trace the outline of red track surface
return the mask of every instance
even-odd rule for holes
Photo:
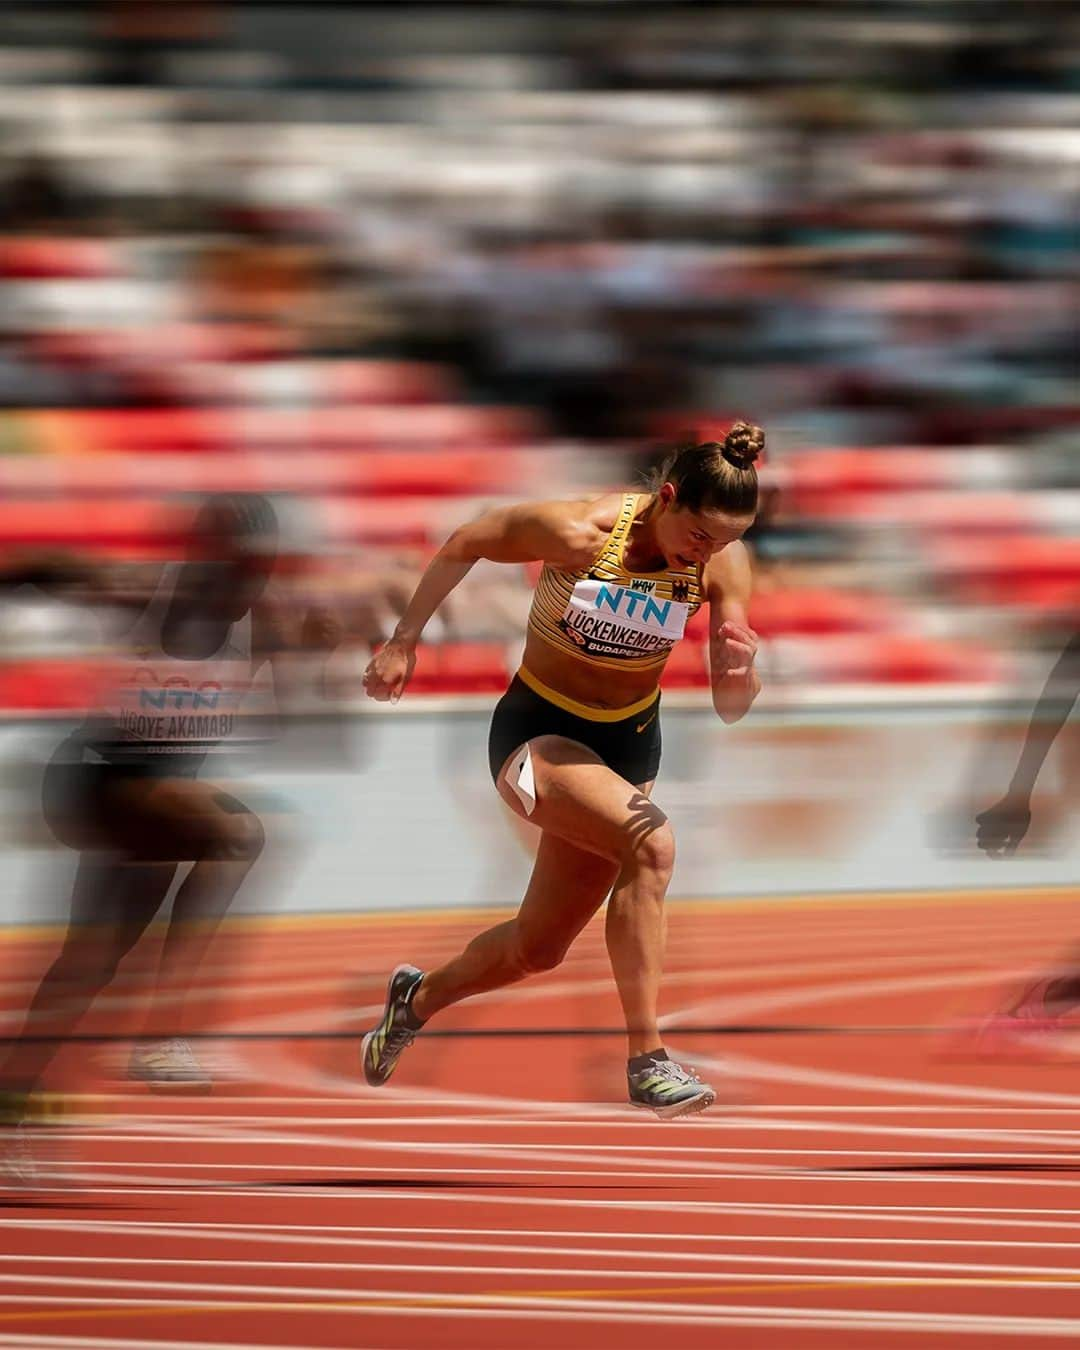
[[[622,1045],[617,1037],[420,1038],[389,1087],[373,1092],[360,1080],[354,1039],[235,1039],[228,1044],[234,1076],[212,1098],[164,1098],[107,1085],[103,1096],[80,1098],[88,1118],[61,1130],[70,1182],[3,1205],[0,1346],[459,1347],[463,1350],[559,1346],[561,1350],[652,1347],[672,1329],[691,1344],[802,1350],[843,1347],[1042,1346],[1080,1338],[1080,1134],[1075,1066],[947,1058],[927,1028],[987,1002],[1004,974],[1041,963],[1080,923],[1064,896],[673,905],[666,1000],[672,1050],[722,1081],[721,1056],[749,1099],[682,1122],[661,1123],[623,1106]],[[396,960],[437,961],[478,929],[478,915],[444,914],[238,926],[220,967],[204,973],[234,989],[228,1019],[233,1032],[337,1032],[370,1023]],[[559,971],[457,1010],[440,1029],[616,1027],[619,1015],[595,923]],[[16,1008],[56,942],[10,936],[5,1006]],[[86,1089],[105,1082],[99,1051],[71,1046],[58,1067],[58,1083],[77,1068]],[[862,1028],[680,1036],[679,1024]]]

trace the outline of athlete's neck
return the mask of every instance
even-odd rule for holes
[[[660,505],[659,499],[654,495],[640,517],[631,524],[623,552],[623,560],[628,570],[642,572],[659,570],[666,566],[666,561],[656,542],[655,521]]]

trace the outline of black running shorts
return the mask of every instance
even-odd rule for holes
[[[110,813],[114,808],[110,790],[113,784],[126,779],[155,779],[173,777],[195,777],[205,757],[201,755],[171,754],[147,755],[140,759],[133,757],[121,763],[110,762],[90,749],[81,735],[76,733],[60,744],[46,768],[42,784],[42,803],[45,820],[58,841],[72,847],[82,847],[74,840],[83,838],[86,830],[97,830],[108,827]]]
[[[509,688],[495,708],[489,732],[489,765],[493,780],[497,779],[505,761],[522,744],[538,736],[549,735],[560,736],[587,746],[615,772],[635,786],[641,786],[656,779],[661,759],[660,693],[651,705],[624,718],[601,721],[579,716],[548,701],[515,676]]]

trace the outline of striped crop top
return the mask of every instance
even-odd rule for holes
[[[602,550],[588,569],[566,572],[545,564],[538,581],[528,621],[529,630],[560,651],[598,667],[646,670],[661,668],[674,645],[682,637],[687,621],[703,604],[702,565],[639,574],[626,571],[622,557],[641,498],[633,493],[625,495],[617,520]]]

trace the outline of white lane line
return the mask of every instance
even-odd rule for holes
[[[873,1150],[859,1145],[844,1149],[823,1149],[809,1145],[797,1149],[766,1148],[753,1145],[690,1144],[682,1141],[686,1135],[672,1136],[670,1125],[657,1123],[657,1131],[664,1131],[665,1143],[558,1142],[550,1140],[413,1140],[391,1139],[353,1132],[344,1137],[334,1134],[300,1134],[283,1132],[302,1122],[264,1117],[260,1120],[282,1128],[258,1131],[210,1118],[188,1124],[145,1120],[115,1127],[83,1122],[65,1128],[64,1139],[93,1141],[106,1145],[133,1141],[189,1143],[191,1138],[222,1146],[339,1149],[346,1152],[389,1151],[510,1156],[528,1160],[558,1151],[583,1161],[622,1160],[620,1155],[630,1154],[629,1162],[664,1166],[639,1155],[703,1154],[708,1156],[729,1154],[852,1153],[871,1156],[939,1156],[942,1150]],[[915,1128],[829,1122],[818,1124],[779,1120],[753,1127],[754,1136],[771,1133],[834,1134],[875,1137],[932,1138],[958,1142],[1003,1143],[1080,1144],[1080,1134],[1063,1131],[968,1130],[951,1128]],[[996,1154],[980,1149],[976,1158],[1015,1156],[1038,1160],[1055,1156],[1049,1153]],[[357,1128],[372,1129],[373,1121],[356,1121]],[[724,1128],[728,1135],[740,1131],[733,1121]],[[1076,1161],[1076,1155],[1071,1152],[1060,1155],[1067,1161]],[[325,1122],[312,1117],[306,1128]]]
[[[649,1194],[681,1181],[761,1183],[774,1188],[778,1182],[796,1182],[805,1187],[819,1183],[836,1189],[840,1184],[865,1186],[872,1181],[876,1186],[995,1187],[1060,1190],[1080,1186],[1080,1179],[1031,1173],[968,1174],[924,1169],[909,1172],[858,1168],[771,1168],[730,1165],[726,1170],[706,1173],[668,1173],[663,1184],[643,1187],[621,1173],[530,1169],[521,1173],[509,1173],[504,1169],[446,1169],[442,1176],[434,1169],[394,1169],[390,1175],[371,1177],[365,1172],[355,1178],[338,1176],[325,1182],[285,1175],[270,1180],[261,1174],[248,1180],[200,1184],[200,1178],[178,1178],[174,1181],[138,1172],[101,1171],[91,1175],[70,1167],[65,1174],[71,1183],[84,1183],[80,1195],[173,1195],[242,1198],[275,1196],[280,1202],[284,1194],[305,1198],[353,1200],[362,1192],[370,1199],[380,1195],[388,1200],[387,1185],[393,1185],[395,1203],[403,1197],[403,1187],[420,1190],[433,1184],[453,1187],[452,1196],[444,1188],[425,1197],[458,1203],[524,1203],[529,1197],[496,1194],[499,1190],[542,1187],[557,1191],[587,1189],[598,1175],[609,1177],[602,1185]],[[474,1183],[482,1187],[481,1193],[470,1193],[470,1175],[498,1177],[495,1181]],[[71,1193],[68,1187],[41,1187],[42,1191]],[[664,1211],[673,1211],[679,1202],[664,1198]],[[586,1202],[601,1207],[609,1202],[600,1199]],[[402,1181],[405,1174],[417,1177],[412,1183]],[[118,1164],[100,1163],[85,1166],[114,1167]],[[641,1199],[626,1202],[640,1208]],[[575,1203],[553,1199],[550,1203]]]
[[[760,1217],[792,1219],[800,1223],[844,1221],[991,1228],[1038,1230],[1080,1230],[1080,1209],[983,1206],[821,1204],[666,1200],[664,1214],[691,1214],[698,1218]],[[639,1215],[642,1207],[638,1199],[590,1198],[480,1194],[428,1190],[418,1187],[399,1190],[384,1198],[396,1208],[401,1201],[418,1201],[426,1206],[436,1201],[458,1207],[469,1204],[499,1207],[632,1211]],[[144,1195],[175,1196],[175,1187],[94,1187],[91,1193],[116,1196]],[[69,1219],[5,1218],[5,1224],[47,1228],[59,1224],[79,1226],[90,1221]],[[338,1233],[355,1231],[348,1225],[332,1224],[324,1225],[287,1225],[282,1230]],[[244,1199],[267,1199],[280,1204],[281,1189],[272,1188],[245,1188],[241,1193]],[[197,1188],[190,1193],[213,1198],[237,1199],[237,1189]],[[320,1199],[355,1198],[336,1191],[317,1190],[300,1192]],[[70,1197],[70,1187],[40,1187],[41,1192]],[[224,1224],[208,1226],[246,1230],[247,1225]],[[261,1230],[275,1225],[256,1220],[251,1226]],[[704,1240],[694,1235],[685,1235],[685,1240]]]
[[[240,1130],[215,1135],[198,1125],[191,1130],[201,1143],[236,1144],[251,1148],[273,1147],[335,1149],[345,1152],[437,1155],[445,1160],[420,1168],[367,1160],[337,1165],[293,1162],[273,1164],[132,1160],[88,1160],[76,1165],[74,1174],[110,1168],[109,1178],[123,1179],[127,1167],[139,1169],[138,1178],[165,1171],[250,1173],[261,1179],[270,1171],[287,1166],[290,1172],[348,1175],[392,1169],[395,1175],[505,1176],[508,1171],[515,1180],[528,1176],[562,1177],[572,1183],[586,1177],[625,1178],[646,1170],[659,1181],[702,1180],[740,1175],[768,1175],[769,1165],[732,1162],[731,1158],[764,1158],[805,1159],[803,1165],[776,1166],[778,1176],[795,1172],[802,1176],[831,1170],[828,1159],[877,1158],[926,1159],[935,1170],[934,1175],[951,1183],[980,1180],[987,1184],[1011,1184],[1018,1179],[1001,1173],[967,1177],[961,1171],[970,1161],[963,1153],[857,1148],[841,1150],[752,1148],[744,1146],[686,1150],[724,1156],[727,1161],[712,1168],[697,1160],[697,1170],[689,1171],[684,1161],[652,1158],[655,1147],[608,1145],[601,1146],[447,1143],[352,1138],[345,1140],[310,1134],[253,1134]],[[1074,1154],[1015,1153],[980,1151],[974,1164],[1001,1162],[1042,1168],[1075,1163]],[[574,1166],[565,1171],[526,1165],[547,1159],[554,1152]],[[879,1180],[920,1181],[925,1177],[915,1169],[910,1173],[882,1171]],[[484,1159],[505,1164],[497,1167],[465,1167],[456,1158]],[[1080,1179],[1059,1178],[1060,1185],[1079,1185]],[[956,1172],[938,1171],[955,1159]],[[1019,1180],[1037,1184],[1031,1172]],[[839,1179],[853,1179],[840,1172]]]
[[[580,1166],[571,1171],[558,1168],[439,1165],[404,1167],[393,1164],[323,1164],[299,1163],[264,1166],[248,1163],[185,1162],[137,1160],[130,1165],[149,1173],[190,1172],[197,1174],[230,1172],[242,1174],[236,1185],[243,1185],[242,1176],[251,1173],[257,1182],[267,1184],[267,1173],[280,1173],[280,1181],[292,1185],[293,1173],[305,1178],[313,1174],[326,1175],[331,1184],[338,1179],[366,1182],[375,1190],[382,1181],[396,1181],[403,1176],[453,1180],[460,1177],[500,1178],[503,1185],[530,1186],[532,1178],[543,1177],[550,1186],[579,1187],[583,1179],[624,1184],[627,1189],[642,1190],[640,1174],[634,1170]],[[663,1182],[745,1179],[775,1180],[796,1175],[807,1180],[823,1180],[827,1167],[769,1169],[747,1165],[728,1164],[726,1168],[713,1170],[669,1170],[663,1174]],[[123,1180],[125,1164],[119,1160],[80,1160],[69,1174],[75,1176],[106,1171],[110,1179]],[[914,1177],[918,1180],[952,1180],[935,1171],[928,1177]],[[198,1180],[197,1176],[177,1179],[180,1186]],[[645,1189],[664,1189],[663,1184],[651,1183]],[[896,1179],[894,1174],[888,1174],[887,1179]]]
[[[527,1112],[515,1112],[511,1118],[479,1111],[455,1116],[400,1114],[389,1107],[432,1105],[428,1096],[409,1097],[405,1089],[395,1089],[392,1099],[374,1089],[366,1101],[335,1095],[311,1096],[279,1096],[230,1091],[225,1097],[206,1100],[206,1111],[154,1112],[154,1120],[196,1122],[209,1118],[226,1122],[245,1122],[254,1118],[248,1114],[218,1117],[214,1109],[219,1102],[233,1104],[250,1102],[258,1106],[316,1105],[326,1110],[336,1108],[352,1111],[363,1105],[372,1109],[364,1116],[317,1116],[316,1121],[440,1127],[444,1124],[508,1127],[526,1126],[539,1122],[582,1128],[670,1129],[670,1124],[630,1112],[627,1107],[610,1106],[610,1120],[574,1114],[574,1103],[531,1104],[533,1121]],[[732,1120],[781,1112],[787,1115],[801,1114],[906,1115],[958,1115],[981,1119],[987,1116],[1076,1118],[1076,1107],[964,1105],[931,1103],[921,1106],[888,1101],[872,1104],[817,1103],[749,1103],[728,1108],[718,1106],[683,1123],[696,1129],[709,1125],[729,1126]],[[142,1092],[110,1093],[70,1093],[67,1099],[75,1105],[112,1102],[130,1107],[147,1103]],[[568,1111],[564,1121],[552,1114],[562,1106]],[[276,1114],[266,1119],[288,1122],[293,1118]]]
[[[107,1338],[82,1336],[74,1337],[34,1333],[0,1333],[0,1346],[10,1346],[20,1350],[32,1347],[42,1350],[195,1350],[299,1350],[332,1350],[326,1346],[303,1346],[296,1342],[255,1343],[233,1341],[225,1342],[213,1342],[200,1339],[188,1339],[181,1341],[152,1340],[112,1337]],[[376,1350],[375,1347],[365,1346],[365,1350]]]
[[[249,1139],[289,1141],[281,1131],[298,1127],[331,1129],[348,1124],[352,1130],[382,1128],[385,1123],[366,1116],[346,1119],[311,1116],[221,1116],[161,1118],[155,1115],[152,1119],[124,1121],[81,1121],[65,1129],[65,1138],[91,1138],[105,1142],[116,1140],[146,1140],[194,1135],[223,1142],[245,1142]],[[1072,1147],[1080,1146],[1080,1132],[1046,1129],[890,1125],[838,1120],[760,1119],[751,1124],[730,1117],[708,1121],[704,1127],[720,1128],[727,1135],[743,1132],[756,1136],[787,1133],[934,1139],[985,1142],[1055,1144]],[[532,1146],[547,1149],[602,1149],[604,1153],[634,1151],[641,1153],[717,1152],[716,1144],[689,1145],[672,1139],[671,1128],[666,1122],[641,1122],[639,1134],[652,1127],[652,1133],[665,1139],[665,1144],[596,1144],[584,1139],[571,1144],[550,1142],[544,1137]],[[436,1140],[426,1139],[400,1141],[401,1146],[452,1149],[466,1147],[507,1149],[515,1146],[515,1140]],[[305,1142],[318,1145],[336,1143],[348,1149],[366,1141],[377,1147],[393,1147],[395,1142],[352,1134],[342,1138],[325,1134],[307,1136]],[[535,1121],[532,1126],[540,1135],[551,1135],[564,1129],[550,1121]],[[530,1122],[491,1122],[490,1128],[502,1134],[506,1124],[522,1127]],[[701,1131],[704,1114],[687,1123],[695,1131]],[[483,1126],[474,1121],[468,1128],[475,1135]],[[401,1121],[402,1127],[414,1129],[417,1122]],[[272,1126],[277,1130],[258,1132],[259,1127]],[[572,1123],[564,1128],[575,1132],[578,1127]]]
[[[755,1121],[752,1126],[743,1127],[757,1135],[788,1131],[806,1134],[817,1133],[915,1138],[933,1137],[949,1140],[968,1140],[980,1142],[1028,1142],[1080,1146],[1080,1132],[1066,1130],[998,1127],[989,1129],[984,1126],[967,1128],[937,1125],[919,1126],[865,1123],[861,1121],[823,1120],[774,1119]]]
[[[1080,1267],[972,1262],[894,1260],[821,1256],[808,1257],[730,1252],[655,1254],[661,1259],[697,1263],[697,1267],[657,1270],[651,1263],[635,1268],[622,1264],[615,1268],[559,1263],[548,1265],[487,1265],[482,1272],[473,1261],[465,1263],[280,1260],[244,1258],[136,1257],[7,1253],[9,1263],[34,1266],[175,1267],[220,1271],[267,1270],[345,1272],[404,1272],[433,1275],[504,1276],[649,1280],[697,1279],[723,1280],[745,1278],[778,1280],[791,1274],[836,1279],[830,1272],[890,1272],[1022,1277],[1021,1283],[1034,1283],[1037,1276],[1057,1287],[1080,1287]],[[612,1260],[642,1259],[642,1251],[520,1244],[383,1242],[387,1245],[442,1252],[571,1257],[606,1257]],[[0,1276],[0,1280],[15,1283],[32,1281],[65,1284],[127,1285],[129,1281],[104,1280],[92,1273],[57,1276],[14,1273]],[[748,1275],[742,1267],[779,1266],[783,1273],[760,1272]],[[281,1285],[281,1292],[293,1293],[292,1285]],[[139,1281],[139,1288],[155,1283]],[[711,1271],[700,1266],[720,1266]]]
[[[806,1308],[734,1304],[707,1310],[696,1304],[604,1299],[493,1297],[443,1294],[410,1296],[398,1291],[379,1290],[339,1297],[340,1302],[305,1302],[199,1299],[200,1311],[328,1312],[341,1315],[513,1320],[542,1320],[641,1324],[719,1326],[773,1326],[873,1331],[1025,1337],[1027,1345],[1036,1336],[1075,1340],[1080,1333],[1080,1319]],[[191,1300],[152,1296],[123,1301],[92,1295],[74,1299],[51,1295],[11,1295],[8,1302],[87,1307],[91,1306],[190,1309]]]
[[[1029,1092],[988,1087],[981,1088],[958,1084],[948,1085],[926,1080],[887,1077],[830,1070],[819,1070],[788,1062],[774,1062],[737,1055],[725,1055],[722,1060],[700,1054],[682,1052],[680,1057],[693,1060],[696,1068],[734,1074],[737,1078],[774,1081],[862,1093],[876,1093],[945,1098],[973,1101],[991,1101],[1071,1106],[1074,1111],[1080,1110],[1080,1096],[1059,1093]],[[674,1036],[665,1043],[671,1048],[674,1043]]]
[[[547,1305],[549,1297],[544,1290],[479,1291],[403,1288],[382,1291],[320,1285],[235,1283],[212,1281],[106,1278],[100,1274],[64,1275],[52,1274],[0,1274],[0,1284],[20,1286],[41,1285],[72,1292],[51,1296],[69,1303],[80,1303],[83,1297],[75,1291],[86,1286],[98,1291],[112,1290],[116,1304],[141,1301],[142,1293],[188,1295],[188,1301],[202,1303],[204,1299],[235,1298],[244,1303],[254,1300],[272,1306],[302,1302],[316,1307],[344,1303],[369,1303],[384,1298],[407,1304],[446,1300],[458,1304],[515,1305]],[[343,1269],[415,1275],[471,1277],[497,1283],[502,1277],[551,1278],[563,1282],[581,1277],[599,1280],[649,1280],[692,1279],[716,1286],[728,1282],[781,1286],[796,1281],[825,1286],[861,1283],[892,1288],[1029,1288],[1070,1290],[1080,1287],[1080,1272],[1027,1277],[1010,1272],[1002,1275],[891,1276],[886,1280],[870,1275],[855,1277],[852,1271],[837,1275],[810,1271],[750,1272],[741,1269],[669,1272],[654,1277],[647,1270],[631,1271],[556,1268],[549,1271],[527,1267],[498,1267],[479,1270],[473,1265],[368,1264]],[[619,1298],[618,1289],[589,1291],[554,1290],[549,1300],[586,1301],[588,1307]],[[712,1291],[720,1295],[729,1292],[721,1287]],[[662,1288],[648,1292],[662,1294]]]
[[[424,1204],[490,1204],[516,1207],[543,1204],[565,1208],[580,1206],[601,1210],[611,1207],[641,1209],[641,1200],[579,1199],[566,1196],[523,1196],[516,1193],[523,1184],[509,1179],[474,1192],[463,1182],[450,1193],[445,1189],[425,1189],[424,1181],[394,1185],[393,1195],[388,1195],[385,1181],[358,1182],[343,1188],[285,1179],[275,1184],[267,1180],[206,1185],[179,1180],[167,1184],[163,1178],[120,1173],[81,1178],[76,1169],[68,1172],[70,1183],[86,1182],[75,1190],[81,1200],[89,1196],[201,1196],[210,1199],[273,1199],[279,1203],[284,1195],[301,1196],[305,1199],[342,1200],[354,1203],[360,1192],[369,1200],[417,1200]],[[903,1174],[883,1172],[872,1174],[802,1169],[745,1170],[714,1173],[707,1181],[759,1181],[774,1189],[777,1180],[835,1185],[849,1181],[863,1186],[871,1179],[875,1184],[964,1185],[1022,1185],[1030,1189],[1060,1188],[1073,1184],[1056,1177],[1014,1177],[944,1176],[940,1173]],[[708,1214],[716,1200],[675,1200],[667,1196],[663,1203],[665,1213]],[[39,1186],[39,1192],[62,1196],[72,1196],[72,1184]],[[561,1184],[552,1184],[549,1190],[585,1189],[559,1172]],[[960,1206],[963,1211],[1011,1212],[995,1206]],[[837,1215],[846,1215],[852,1207],[840,1202],[833,1207]],[[1077,1211],[1044,1209],[1034,1214],[1066,1214]],[[765,1201],[759,1201],[757,1212],[768,1212]],[[642,1189],[631,1185],[620,1189]]]
[[[804,1159],[810,1167],[818,1159],[854,1158],[929,1159],[935,1167],[947,1165],[954,1157],[958,1168],[970,1161],[963,1152],[940,1150],[873,1149],[862,1146],[834,1150],[806,1147],[791,1149],[739,1146],[678,1146],[603,1144],[597,1146],[556,1143],[517,1144],[494,1141],[483,1143],[401,1141],[353,1135],[346,1139],[319,1134],[253,1133],[241,1129],[212,1133],[213,1122],[155,1130],[151,1121],[120,1136],[126,1141],[139,1138],[165,1142],[178,1131],[194,1134],[202,1143],[264,1149],[328,1149],[365,1154],[394,1153],[435,1155],[441,1159],[465,1158],[530,1163],[557,1153],[569,1163],[649,1170],[659,1177],[678,1178],[687,1176],[681,1156],[698,1154],[749,1159]],[[1071,1153],[981,1150],[976,1154],[975,1163],[1009,1162],[1046,1168],[1058,1162],[1067,1167],[1075,1161]],[[258,1168],[249,1163],[201,1163],[202,1170],[264,1171],[275,1166],[273,1162]],[[133,1160],[130,1165],[150,1171],[175,1170],[193,1165]],[[72,1130],[67,1138],[106,1141],[102,1132]],[[448,1170],[463,1174],[478,1171],[445,1163],[426,1170]],[[733,1164],[701,1167],[701,1175],[720,1175]],[[855,1126],[851,1132],[889,1133],[887,1127]],[[307,1172],[335,1171],[324,1164],[305,1165]],[[514,1168],[514,1175],[536,1174],[535,1168]],[[576,1169],[566,1175],[596,1175],[595,1171]],[[397,1172],[413,1175],[417,1169],[395,1166]],[[86,1162],[84,1168],[106,1167],[105,1162]],[[790,1129],[802,1129],[801,1122],[789,1122]],[[365,1161],[362,1166],[384,1167]],[[113,1162],[112,1167],[129,1165]]]
[[[678,1169],[698,1160],[668,1161],[672,1154],[702,1154],[721,1157],[805,1159],[811,1167],[816,1159],[926,1159],[932,1167],[972,1167],[994,1162],[1077,1168],[1080,1164],[1076,1152],[1030,1152],[875,1149],[859,1146],[841,1149],[811,1147],[780,1148],[716,1146],[712,1147],[638,1150],[635,1146],[610,1146],[585,1155],[576,1144],[538,1144],[531,1152],[511,1144],[428,1144],[369,1140],[345,1141],[317,1139],[304,1141],[304,1148],[319,1147],[328,1150],[420,1153],[440,1157],[428,1168],[399,1168],[396,1163],[352,1161],[339,1165],[301,1163],[291,1159],[264,1162],[184,1162],[132,1160],[130,1165],[154,1170],[188,1169],[268,1172],[286,1168],[291,1171],[334,1172],[350,1170],[385,1171],[487,1171],[507,1169],[461,1169],[453,1159],[460,1157],[525,1162],[562,1153],[570,1166],[564,1174],[567,1178],[602,1173],[585,1172],[584,1165],[608,1162],[611,1168],[602,1174],[640,1178],[640,1167],[647,1161],[637,1156],[640,1151],[663,1153],[664,1159],[647,1159],[649,1168],[658,1169],[654,1179],[713,1175],[715,1170],[706,1168],[693,1173]],[[271,1149],[295,1149],[295,1143],[277,1136],[253,1134],[245,1138],[207,1134],[199,1137],[199,1143]],[[83,1162],[86,1167],[124,1166],[122,1159]],[[72,1140],[87,1139],[101,1143],[98,1135],[78,1131],[65,1136]],[[128,1137],[168,1143],[168,1136],[146,1134]],[[531,1175],[536,1169],[525,1165],[513,1171]]]
[[[873,966],[880,970],[920,967],[923,973],[891,978],[862,978],[849,981],[823,981],[820,976],[850,971],[861,976],[865,975],[866,963],[851,959],[819,963],[808,962],[802,969],[818,978],[807,985],[759,990],[743,995],[714,998],[683,1009],[660,1020],[661,1029],[676,1031],[677,1027],[671,1025],[673,1018],[693,1023],[739,1022],[759,1013],[827,1003],[841,1003],[876,995],[913,992],[945,987],[951,989],[982,985],[1001,979],[1001,972],[960,972],[942,955],[933,960],[902,958],[873,959]],[[936,968],[927,973],[927,966]]]
[[[719,1260],[724,1252],[702,1253],[659,1249],[664,1244],[755,1246],[937,1248],[1080,1251],[1080,1242],[985,1238],[881,1237],[856,1233],[846,1236],[819,1236],[800,1231],[786,1235],[757,1235],[711,1232],[699,1235],[648,1230],[560,1230],[368,1226],[283,1225],[280,1232],[266,1231],[266,1225],[221,1224],[193,1222],[61,1220],[5,1218],[4,1227],[79,1235],[87,1234],[185,1240],[298,1247],[398,1247],[408,1249],[529,1253],[578,1254],[611,1257],[639,1257],[637,1248],[604,1246],[614,1241],[641,1242],[654,1260]],[[125,1258],[48,1257],[18,1256],[19,1260],[129,1260]],[[508,1238],[551,1238],[548,1244],[514,1244]],[[578,1248],[559,1239],[595,1239],[588,1248]],[[175,1263],[176,1258],[152,1258],[164,1263]],[[482,1242],[479,1238],[498,1238],[502,1241]]]

